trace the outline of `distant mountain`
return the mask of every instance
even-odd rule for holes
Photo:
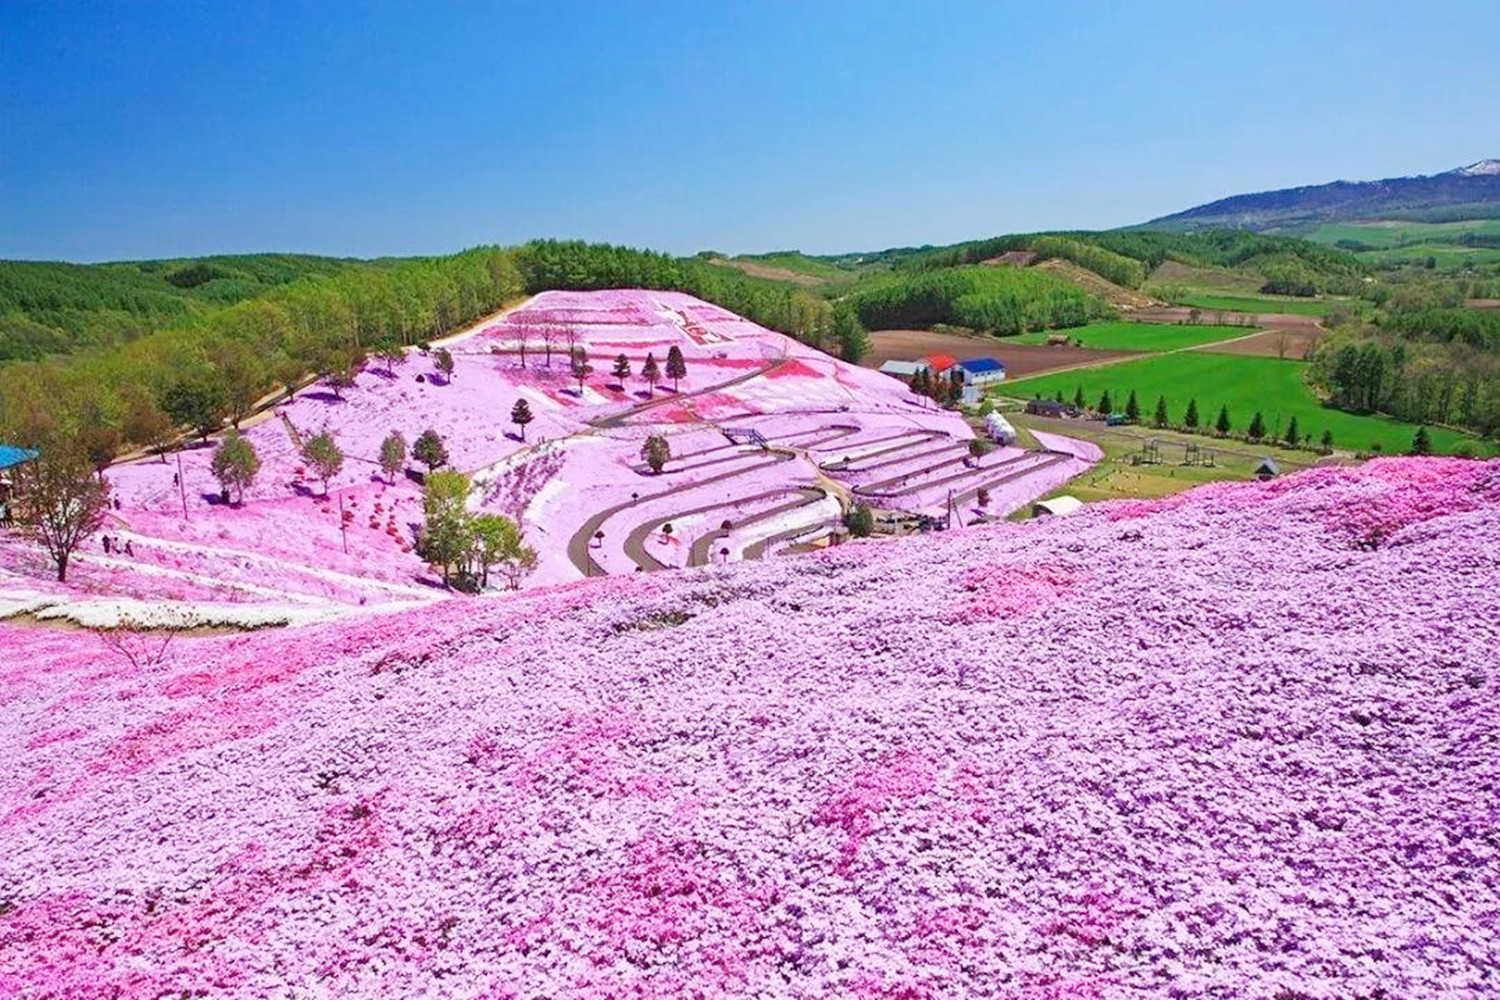
[[[1500,159],[1487,159],[1436,175],[1359,182],[1337,181],[1325,184],[1234,196],[1152,220],[1139,228],[1185,231],[1219,228],[1247,229],[1252,231],[1297,233],[1327,222],[1390,219],[1433,222],[1500,217]]]

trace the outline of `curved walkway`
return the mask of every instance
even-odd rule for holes
[[[751,525],[772,519],[776,516],[819,503],[829,496],[827,491],[818,487],[793,487],[777,492],[798,494],[802,499],[772,508],[734,523],[731,531],[737,531]],[[690,550],[689,565],[705,565],[711,560],[712,546],[731,532],[721,528],[697,539]],[[745,549],[747,553],[760,543],[756,542]],[[798,531],[808,530],[804,527]]]

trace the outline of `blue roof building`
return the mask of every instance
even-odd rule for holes
[[[1005,378],[1005,368],[1001,362],[992,358],[977,358],[959,362],[958,367],[963,371],[963,378],[966,385],[982,385],[1000,381]]]
[[[38,457],[40,452],[33,449],[27,449],[0,444],[0,473]]]

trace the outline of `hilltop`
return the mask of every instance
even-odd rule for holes
[[[1190,231],[1219,228],[1292,233],[1307,232],[1322,223],[1384,219],[1398,219],[1417,222],[1443,222],[1500,217],[1500,160],[1489,159],[1434,175],[1356,182],[1343,181],[1232,196],[1152,220],[1138,228],[1171,231]]]
[[[971,530],[918,541],[850,545],[804,558],[599,580],[288,630],[104,646],[94,634],[0,623],[0,754],[22,765],[0,793],[0,993],[38,997],[328,993],[337,996],[1039,998],[1230,996],[1473,996],[1488,991],[1494,953],[1493,810],[1500,560],[1500,463],[1401,458],[1262,483],[1212,486],[1160,502],[1098,504],[1062,521]]]

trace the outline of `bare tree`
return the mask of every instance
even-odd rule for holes
[[[540,333],[545,349],[545,366],[550,369],[551,357],[559,342],[560,332],[557,327],[549,323],[541,325]]]
[[[130,617],[123,616],[113,625],[91,629],[108,649],[124,658],[137,671],[153,666],[161,662],[176,635],[186,627],[186,623],[173,623],[149,629]],[[154,641],[155,635],[162,636],[159,644]]]

